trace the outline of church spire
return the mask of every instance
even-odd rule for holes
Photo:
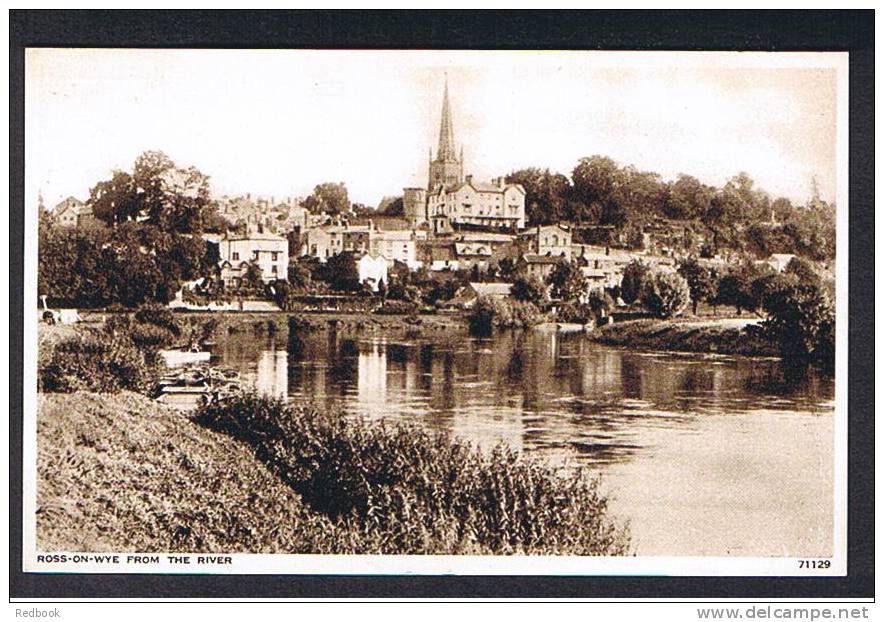
[[[453,130],[449,100],[447,74],[446,72],[441,121],[437,156],[437,160],[449,161],[456,160]]]

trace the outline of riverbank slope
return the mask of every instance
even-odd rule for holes
[[[81,392],[70,394],[38,394],[37,544],[40,551],[143,552],[192,552],[311,553],[321,549],[333,532],[331,522],[306,510],[299,496],[266,469],[248,448],[232,439],[198,426],[181,414],[137,393],[101,394]]]
[[[725,319],[707,318],[696,320],[691,319],[675,320],[643,319],[615,323],[598,329],[589,334],[590,338],[602,344],[638,349],[757,356],[775,356],[779,354],[776,345],[760,335],[758,319]]]

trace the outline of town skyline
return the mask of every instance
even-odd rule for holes
[[[718,54],[669,54],[413,52],[271,51],[28,50],[26,198],[34,205],[39,191],[48,207],[71,195],[87,200],[89,188],[116,168],[127,170],[144,149],[160,149],[184,167],[192,165],[211,177],[214,195],[307,196],[319,182],[345,182],[352,201],[376,207],[383,197],[400,195],[402,187],[426,185],[427,150],[435,146],[445,78],[449,80],[456,147],[464,149],[465,173],[485,180],[526,167],[546,168],[569,175],[580,157],[598,154],[674,180],[681,172],[716,186],[745,170],[764,191],[800,202],[809,198],[814,175],[824,201],[836,200],[836,82],[833,55],[778,54],[781,64],[750,69],[753,56]],[[84,135],[103,140],[103,147],[71,162],[64,143],[85,141]],[[354,57],[381,56],[360,71]],[[295,70],[291,84],[278,84],[284,68]],[[249,110],[238,127],[228,121],[239,110]],[[212,82],[220,70],[231,74],[225,83]],[[544,89],[522,88],[543,76]],[[257,60],[262,71],[244,71]],[[220,128],[227,128],[229,136],[219,140]],[[818,57],[815,69],[804,66]]]

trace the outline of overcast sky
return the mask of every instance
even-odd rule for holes
[[[181,166],[193,165],[210,176],[216,194],[306,195],[321,181],[345,181],[353,201],[375,206],[383,196],[400,194],[402,187],[426,185],[428,147],[436,146],[444,78],[448,74],[456,143],[464,145],[466,173],[485,179],[528,166],[548,167],[568,175],[579,157],[601,154],[672,179],[683,171],[715,186],[742,170],[773,195],[804,201],[809,196],[811,177],[816,174],[823,199],[836,199],[837,119],[847,117],[839,108],[838,87],[846,85],[846,54],[804,54],[382,51],[28,50],[26,58],[26,197],[33,206],[40,190],[48,207],[70,195],[87,199],[90,187],[117,168],[131,171],[135,158],[146,149],[162,150]]]

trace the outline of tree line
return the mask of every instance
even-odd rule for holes
[[[218,214],[209,192],[209,178],[193,167],[181,168],[162,152],[149,151],[136,158],[132,172],[114,170],[109,179],[98,182],[90,191],[90,201],[95,217],[107,226],[87,229],[56,227],[53,213],[43,210],[39,217],[38,291],[56,305],[83,307],[102,307],[116,304],[133,307],[152,302],[168,303],[185,281],[215,275],[219,258],[216,246],[208,243],[198,235],[205,230],[223,228],[227,222]]]
[[[804,206],[796,206],[787,198],[773,198],[757,186],[748,174],[742,172],[731,178],[720,188],[705,184],[693,176],[682,174],[674,181],[666,182],[659,174],[640,170],[633,166],[621,166],[609,157],[595,156],[581,158],[568,176],[544,168],[526,168],[512,172],[506,178],[507,182],[520,184],[526,189],[526,218],[530,224],[548,224],[570,222],[576,225],[600,225],[629,234],[638,232],[656,218],[693,222],[701,226],[710,240],[708,252],[713,253],[726,249],[766,256],[772,253],[795,253],[817,260],[833,259],[835,251],[835,208],[815,197]]]

